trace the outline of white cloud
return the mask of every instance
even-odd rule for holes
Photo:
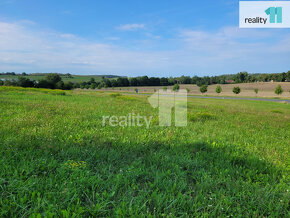
[[[133,23],[135,24],[126,24],[118,26],[117,29],[124,31],[130,31],[134,30],[143,29],[145,28],[145,25],[143,24],[139,24]]]
[[[27,72],[59,72],[64,73],[69,72],[87,74],[91,73],[100,74],[140,75],[145,74],[159,76],[169,76],[193,73],[201,75],[205,75],[221,73],[235,73],[239,71],[246,70],[250,72],[279,72],[289,70],[290,45],[289,34],[282,34],[268,30],[264,31],[250,30],[240,30],[233,27],[226,27],[214,32],[190,30],[183,30],[175,40],[171,39],[165,39],[161,42],[169,45],[175,44],[174,49],[156,49],[149,48],[142,40],[133,42],[135,43],[131,48],[101,43],[67,33],[60,33],[50,30],[40,30],[36,25],[32,25],[27,22],[20,22],[14,23],[0,22],[0,72],[4,71]],[[278,35],[281,37],[273,41],[272,39]],[[155,40],[160,41],[153,38],[150,40]],[[138,46],[138,49],[132,49]],[[251,40],[247,40],[250,36]]]

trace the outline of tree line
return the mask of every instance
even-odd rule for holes
[[[147,76],[127,78],[128,77],[120,77],[116,79],[111,79],[103,78],[103,80],[99,82],[95,82],[93,78],[90,81],[77,84],[78,88],[91,88],[116,87],[139,86],[168,86],[176,84],[195,84],[199,86],[205,85],[218,84],[240,83],[261,82],[268,82],[272,81],[277,82],[283,82],[290,81],[290,71],[286,72],[288,73],[282,72],[284,73],[268,74],[249,74],[246,72],[241,72],[234,75],[208,76],[200,77],[196,76],[190,77],[191,76],[171,77],[168,78],[164,77],[161,78],[157,77],[147,77]]]
[[[40,81],[30,80],[30,79],[23,76],[19,76],[17,80],[6,80],[4,81],[0,80],[0,85],[9,86],[14,86],[29,87],[42,88],[55,89],[70,90],[74,88],[74,84],[71,82],[63,82],[61,77],[59,74],[53,73],[51,74],[47,74],[45,78],[46,79],[38,80]]]
[[[63,82],[61,77],[66,77],[73,78],[72,74],[63,74],[53,73],[45,74],[46,78],[38,81],[33,81],[26,77],[28,75],[33,75],[24,73],[20,74],[10,73],[4,73],[0,74],[1,75],[19,75],[18,80],[10,80],[0,81],[0,85],[16,86],[29,87],[44,88],[57,89],[62,89],[67,90],[75,88],[89,88],[93,89],[98,88],[116,87],[139,86],[168,86],[176,84],[195,84],[199,86],[215,84],[243,83],[256,82],[270,82],[268,81],[283,82],[290,81],[290,71],[287,72],[270,74],[249,74],[246,72],[241,72],[236,74],[215,76],[208,76],[200,77],[196,76],[190,77],[191,76],[171,77],[161,77],[163,78],[155,77],[150,77],[146,76],[136,77],[127,78],[127,77],[108,78],[107,76],[103,76],[101,81],[97,81],[93,78],[86,82],[73,82]]]

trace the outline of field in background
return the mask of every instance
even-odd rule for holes
[[[260,82],[256,83],[252,83],[230,84],[221,84],[222,89],[222,93],[218,94],[215,91],[217,85],[208,85],[208,91],[203,95],[224,96],[228,96],[259,97],[268,97],[273,98],[275,97],[290,98],[290,82]],[[146,87],[119,87],[103,89],[101,90],[106,90],[122,92],[135,92],[136,88],[139,90],[139,93],[153,93],[157,90],[161,89],[165,86],[148,86]],[[182,90],[187,88],[190,90],[189,95],[202,95],[197,85],[193,85],[191,84],[187,85],[185,84],[181,84],[180,87]],[[277,96],[274,92],[275,88],[280,84],[284,91],[282,95]],[[232,88],[238,85],[241,89],[241,93],[237,95],[232,92]],[[258,94],[255,93],[253,89],[258,88],[259,90]],[[167,86],[167,88],[172,90],[173,86]]]
[[[67,217],[76,216],[155,216],[233,216],[286,217],[289,213],[289,137],[290,109],[289,104],[283,103],[210,99],[188,99],[188,118],[189,122],[187,127],[158,127],[158,110],[151,107],[147,100],[147,96],[112,95],[111,93],[79,90],[65,91],[65,95],[40,89],[16,89],[12,88],[0,89],[0,195],[0,217],[57,216]],[[127,116],[130,112],[146,116],[154,116],[149,130],[143,127],[120,127],[102,126],[102,116]]]
[[[63,81],[66,82],[70,81],[71,82],[87,82],[92,78],[94,78],[96,82],[100,81],[102,80],[102,76],[96,75],[72,75],[73,78],[69,78],[65,76],[61,76]],[[24,77],[27,78],[31,80],[35,80],[38,81],[44,79],[45,79],[46,75],[45,74],[43,75],[29,75]],[[17,78],[21,75],[0,75],[0,79],[13,79],[17,80]]]

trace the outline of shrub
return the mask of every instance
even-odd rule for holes
[[[257,95],[259,90],[258,89],[258,88],[255,88],[254,91]]]
[[[119,93],[114,93],[110,94],[110,97],[116,97],[123,96]]]
[[[200,92],[203,93],[207,92],[207,87],[209,86],[205,85],[202,85],[200,88]]]
[[[233,93],[238,94],[242,91],[241,90],[240,87],[234,87],[233,89]]]
[[[216,88],[216,93],[218,93],[218,94],[222,92],[222,89],[220,85],[219,84]]]
[[[92,83],[90,86],[91,89],[96,89],[97,86],[96,83]]]
[[[31,81],[30,79],[23,77],[18,77],[18,82],[17,82],[19,86],[24,87],[34,87],[34,81]]]
[[[187,93],[191,92],[190,91],[190,89],[188,88],[186,88]]]
[[[174,84],[173,89],[173,91],[178,91],[180,87],[178,84]]]
[[[64,82],[62,81],[60,81],[56,83],[55,88],[58,89],[64,89]]]
[[[88,85],[89,84],[85,85],[85,89],[89,89],[91,87]]]
[[[189,113],[188,116],[189,121],[193,122],[198,121],[214,120],[215,118],[216,117],[212,114],[208,112],[199,112],[195,114],[193,113]]]
[[[282,89],[281,85],[278,85],[275,90],[275,94],[279,95],[283,93],[283,89]]]
[[[65,90],[70,90],[74,88],[74,84],[71,82],[65,82],[63,88]]]
[[[163,91],[167,91],[167,87],[163,87]]]

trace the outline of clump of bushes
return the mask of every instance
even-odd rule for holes
[[[279,95],[283,93],[283,89],[282,89],[281,85],[278,85],[275,90],[275,94]]]
[[[205,112],[199,112],[197,113],[189,113],[188,116],[189,121],[193,122],[198,121],[202,121],[211,120],[215,119],[215,115],[211,114],[213,113]]]
[[[118,97],[123,96],[119,93],[114,93],[110,94],[110,97]]]
[[[206,93],[207,91],[208,86],[206,85],[202,85],[200,88],[200,92],[202,93]]]
[[[174,84],[173,89],[173,91],[178,91],[180,88],[181,87],[177,84]]]
[[[240,87],[234,87],[233,89],[233,93],[238,94],[242,91],[241,90]]]
[[[220,94],[222,91],[222,89],[220,85],[219,84],[216,88],[216,93]]]

